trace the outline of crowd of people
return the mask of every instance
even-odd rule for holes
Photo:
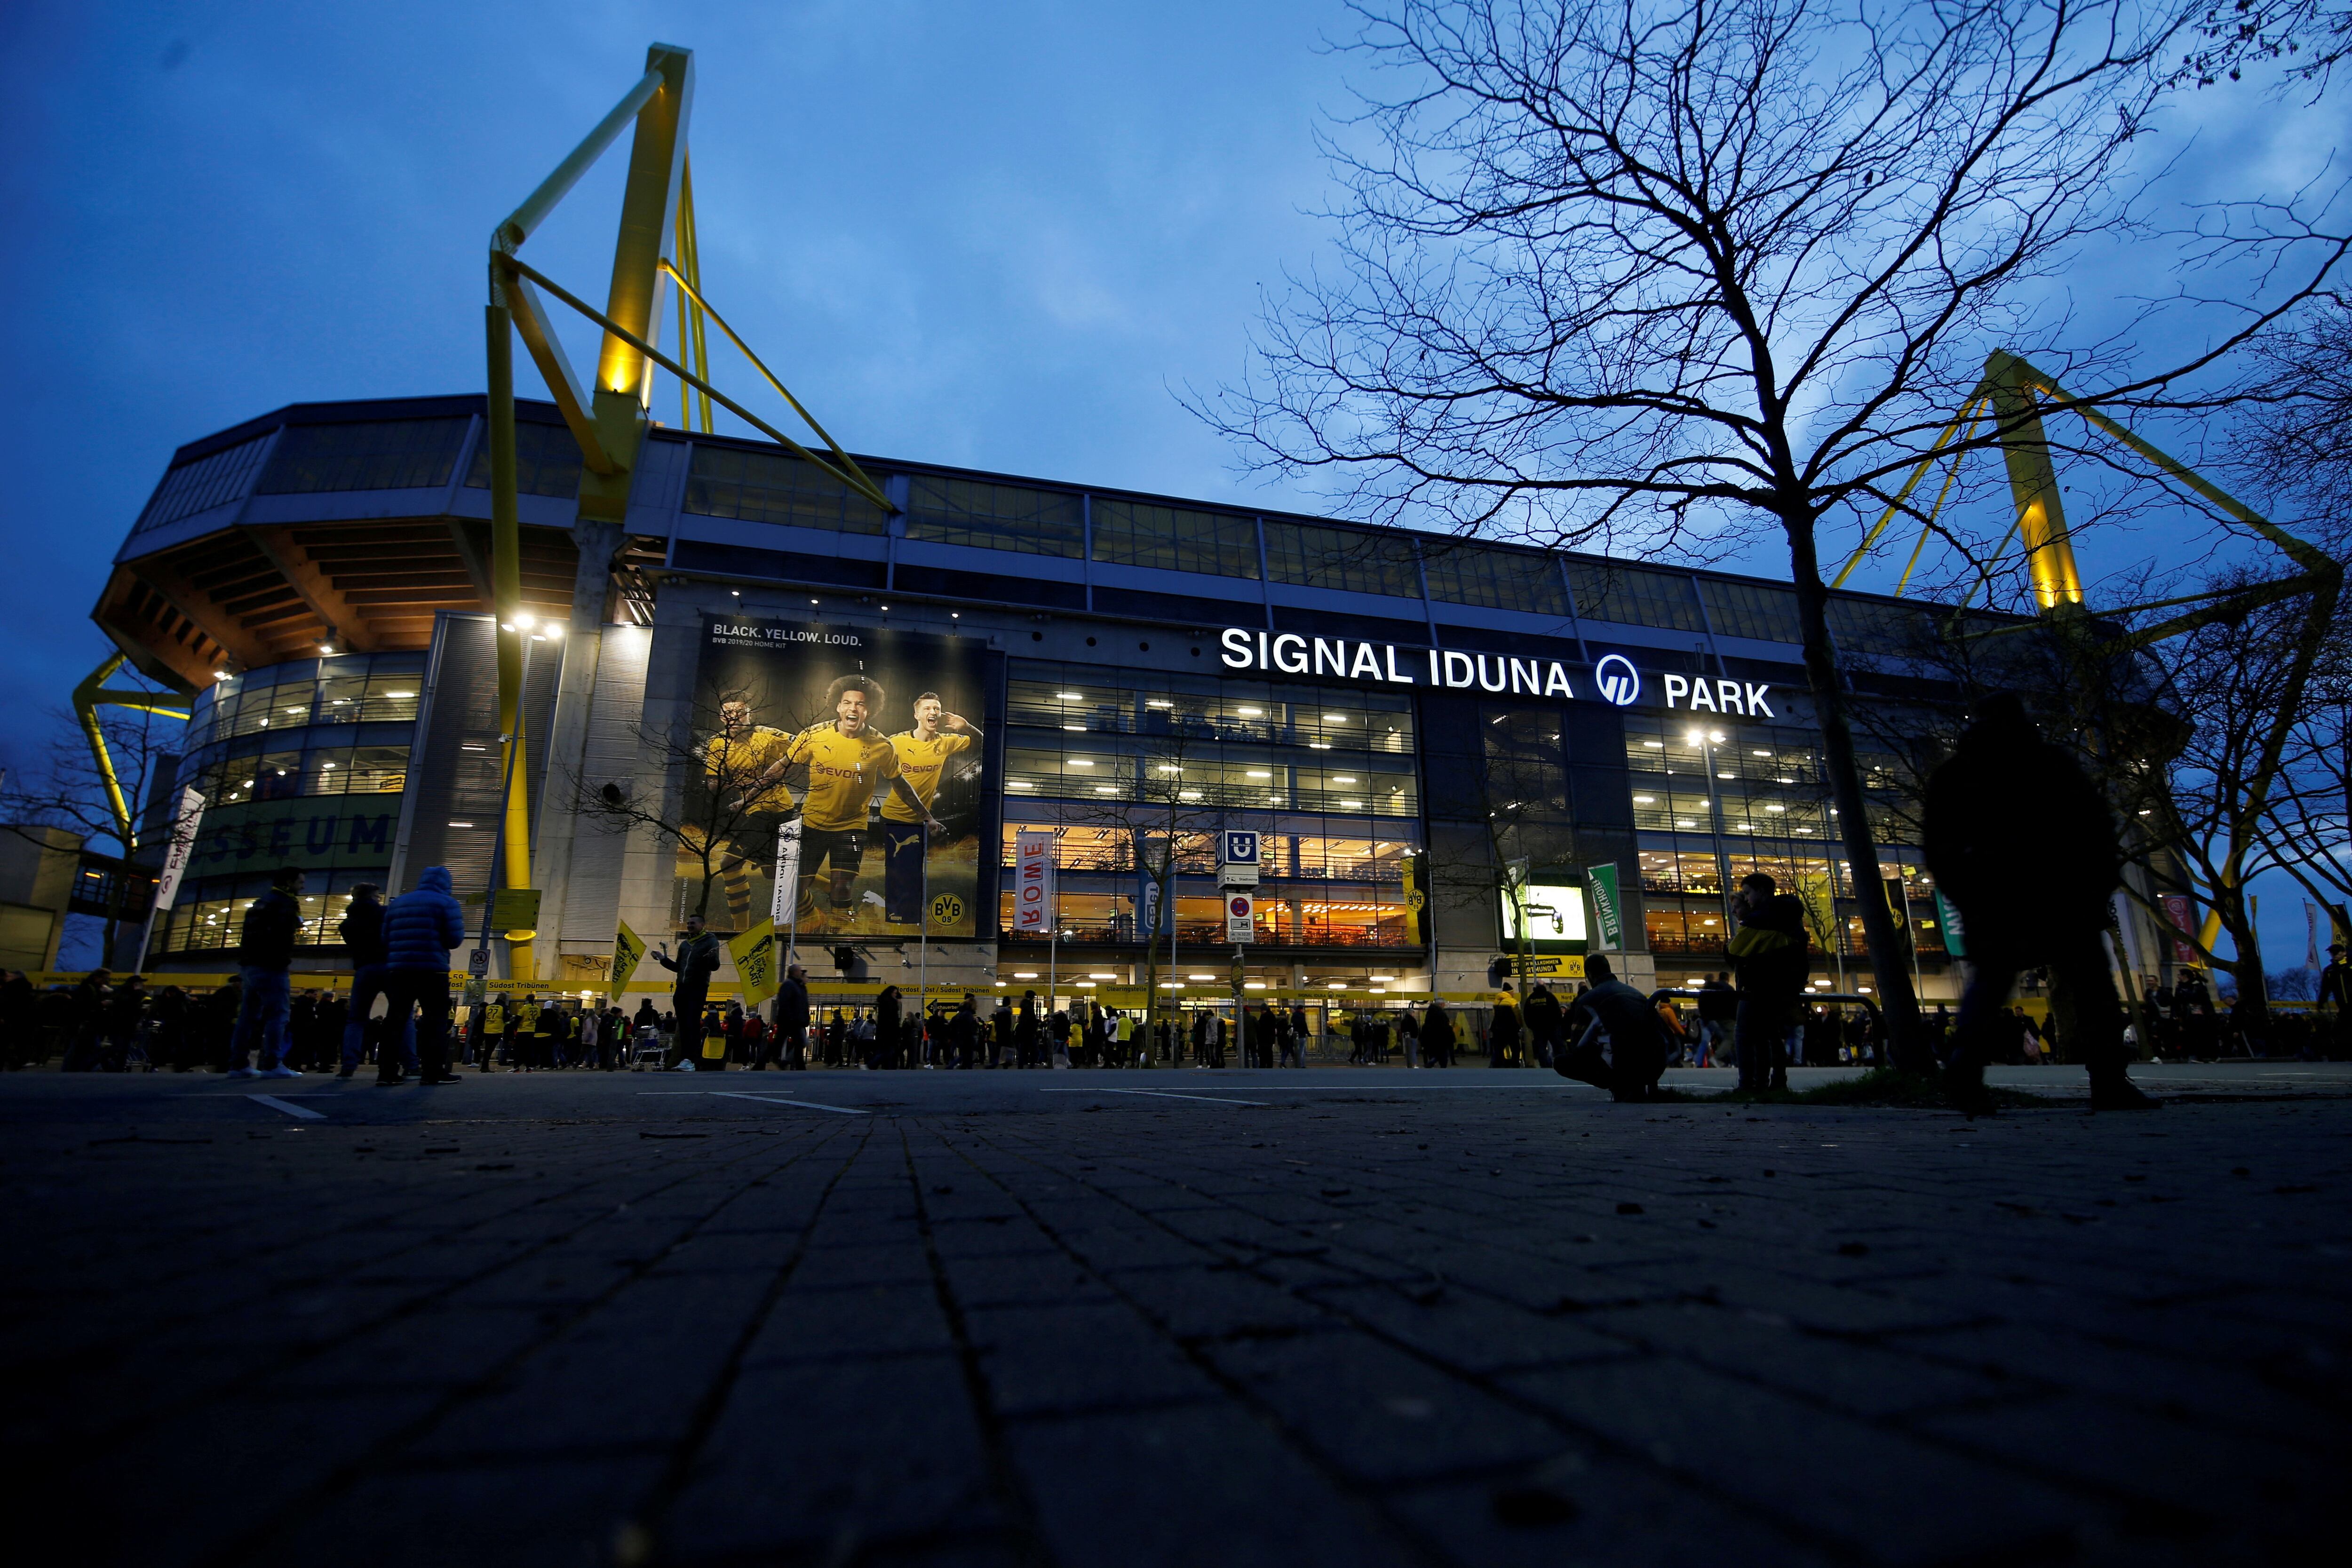
[[[2343,943],[2332,944],[2316,1018],[2235,1004],[2223,1013],[2194,968],[2124,1005],[2101,943],[2122,858],[2106,804],[2064,751],[2043,742],[2014,698],[1993,698],[1930,781],[1923,820],[1928,865],[1964,920],[1969,977],[1957,1016],[1939,1005],[1918,1042],[1890,1043],[1876,1010],[1809,1003],[1811,952],[1803,904],[1760,870],[1741,880],[1727,952],[1733,964],[1688,995],[1635,990],[1596,953],[1572,993],[1503,984],[1478,1024],[1436,999],[1337,1024],[1353,1065],[1384,1064],[1396,1047],[1409,1068],[1447,1068],[1483,1051],[1490,1068],[1547,1068],[1636,1100],[1653,1097],[1668,1065],[1736,1066],[1743,1091],[1784,1089],[1790,1065],[1882,1064],[1916,1046],[1941,1066],[1947,1097],[1970,1111],[1990,1109],[1986,1066],[2073,1059],[2089,1069],[2094,1107],[2135,1110],[2153,1104],[2125,1075],[2135,1057],[2347,1055],[2352,982]],[[720,943],[694,916],[674,956],[665,942],[653,956],[676,976],[669,1012],[531,995],[487,997],[453,1022],[447,961],[465,933],[446,868],[428,867],[415,889],[385,904],[362,883],[338,927],[353,968],[349,994],[290,987],[304,873],[288,867],[245,912],[236,974],[208,994],[99,970],[42,992],[23,973],[0,973],[0,1047],[12,1068],[60,1058],[68,1070],[209,1069],[255,1079],[375,1068],[378,1084],[455,1084],[454,1064],[529,1072],[658,1067],[671,1070],[1204,1067],[1305,1067],[1317,1037],[1306,1008],[1262,999],[1224,1014],[1199,1007],[1149,1020],[1084,999],[1061,1008],[1036,994],[909,1004],[898,986],[885,986],[872,1004],[819,1014],[797,963],[767,1009],[709,998]],[[2011,999],[2022,973],[2047,979],[2052,1005],[2039,1017]]]

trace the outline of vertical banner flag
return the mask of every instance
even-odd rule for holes
[[[1427,857],[1422,852],[1410,852],[1401,857],[1408,943],[1424,947],[1428,942],[1429,923],[1427,917],[1428,891]]]
[[[611,969],[608,983],[608,994],[616,1000],[623,994],[646,951],[646,944],[625,921],[618,921]],[[477,950],[477,959],[487,958],[487,949]]]
[[[1149,941],[1173,931],[1174,911],[1172,900],[1162,900],[1162,887],[1153,871],[1162,865],[1161,856],[1172,856],[1172,849],[1165,837],[1138,830],[1133,837],[1138,884],[1135,904],[1137,939]]]
[[[1054,854],[1055,835],[1050,830],[1023,830],[1016,835],[1015,897],[1013,927],[1014,934],[1029,936],[1048,935],[1055,930],[1055,871]]]
[[[792,924],[797,893],[799,869],[802,857],[803,821],[795,816],[782,825],[778,837],[778,851],[772,901],[771,920]]]
[[[772,920],[764,920],[726,943],[735,966],[743,999],[748,1006],[755,1008],[775,995],[779,988],[779,971],[775,926]]]
[[[2189,898],[2183,894],[2165,894],[2160,897],[2167,921],[2179,932],[2194,931],[2192,904]],[[2173,938],[2175,963],[2197,966],[2202,962],[2192,946],[2179,935]]]
[[[1812,938],[1823,951],[1838,952],[1836,912],[1832,878],[1828,872],[1799,872],[1795,878],[1796,894],[1803,906]]]
[[[1255,894],[1228,890],[1225,896],[1228,942],[1235,943],[1249,943],[1255,941]]]
[[[1622,951],[1623,935],[1617,866],[1612,863],[1587,868],[1588,890],[1595,915],[1595,937],[1598,947],[1605,950]]]
[[[1933,896],[1942,927],[1943,943],[1948,955],[1957,958],[1966,958],[1965,935],[1962,921],[1955,908],[1938,889]]]
[[[194,848],[199,823],[205,805],[205,797],[194,787],[183,790],[173,818],[173,833],[161,872],[152,907],[160,910],[171,908]]]

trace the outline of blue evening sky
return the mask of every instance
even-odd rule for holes
[[[0,759],[21,758],[35,721],[107,649],[88,618],[114,551],[176,445],[289,402],[479,390],[487,234],[637,75],[649,40],[694,47],[699,73],[692,129],[705,278],[712,297],[845,444],[873,452],[1104,484],[1318,510],[1314,496],[1237,473],[1232,450],[1177,405],[1174,390],[1234,378],[1261,293],[1315,262],[1331,190],[1310,138],[1323,113],[1344,107],[1347,62],[1319,47],[1349,27],[1336,0],[1194,0],[1184,6],[1059,3],[484,4],[16,4],[0,9],[0,132],[16,415],[5,427],[12,574],[0,643],[18,694]],[[2344,138],[2341,110],[2278,103],[2247,84],[2184,98],[2151,152],[2178,157],[2168,204],[2284,193],[2312,175]],[[530,247],[535,263],[601,300],[621,160],[612,156]],[[2119,299],[2172,286],[2160,247],[2087,264],[2071,288],[2088,322],[2114,318]],[[2274,967],[2301,955],[2301,910],[2282,892],[2265,910]],[[675,385],[664,379],[655,415],[676,419]],[[715,346],[725,385],[752,384]],[[1769,548],[1743,563],[1773,573]]]

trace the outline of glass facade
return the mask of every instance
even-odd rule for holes
[[[264,495],[443,487],[447,485],[469,423],[464,416],[287,426],[257,491]]]
[[[1264,529],[1267,573],[1275,582],[1415,599],[1422,597],[1421,577],[1411,540],[1402,536],[1286,521],[1269,521]]]
[[[1404,946],[1403,857],[1420,847],[1414,727],[1409,698],[1363,689],[1157,675],[1016,659],[1008,675],[1002,862],[1009,869],[1018,832],[1041,828],[1056,834],[1065,942],[1138,942],[1136,846],[1174,840],[1178,874],[1175,911],[1178,946],[1224,945],[1223,912],[1215,880],[1217,835],[1227,826],[1255,828],[1263,837],[1258,943],[1301,948],[1375,948]],[[1010,890],[1003,894],[1003,921],[1010,926]]]
[[[911,480],[906,537],[928,542],[1073,559],[1085,557],[1085,502],[1078,494],[933,476],[917,476]]]
[[[1258,580],[1257,520],[1249,516],[1097,498],[1091,506],[1092,558],[1099,562]]]
[[[518,493],[567,499],[577,496],[583,466],[579,447],[567,426],[519,420],[517,429]],[[488,439],[477,441],[467,480],[467,488],[488,489],[490,482],[490,457]]]
[[[302,943],[330,946],[354,882],[388,883],[395,831],[408,784],[425,655],[418,653],[339,656],[272,667],[222,679],[199,698],[189,726],[194,744],[182,760],[178,781],[204,794],[205,810],[175,906],[158,921],[153,951],[159,954],[229,953],[238,942],[243,913],[280,866],[299,866],[306,873]]]
[[[793,525],[877,536],[887,531],[887,516],[845,484],[814,465],[788,455],[752,452],[698,444],[691,460],[683,510],[696,514],[751,521]]]

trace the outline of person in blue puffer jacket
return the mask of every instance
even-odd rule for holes
[[[465,938],[461,907],[451,893],[452,880],[446,868],[434,865],[421,872],[416,889],[395,899],[383,916],[383,939],[386,951],[387,1037],[396,1039],[413,1007],[421,1012],[415,1035],[422,1086],[439,1086],[459,1082],[447,1065],[446,1035],[451,1002],[448,983],[448,955]]]

